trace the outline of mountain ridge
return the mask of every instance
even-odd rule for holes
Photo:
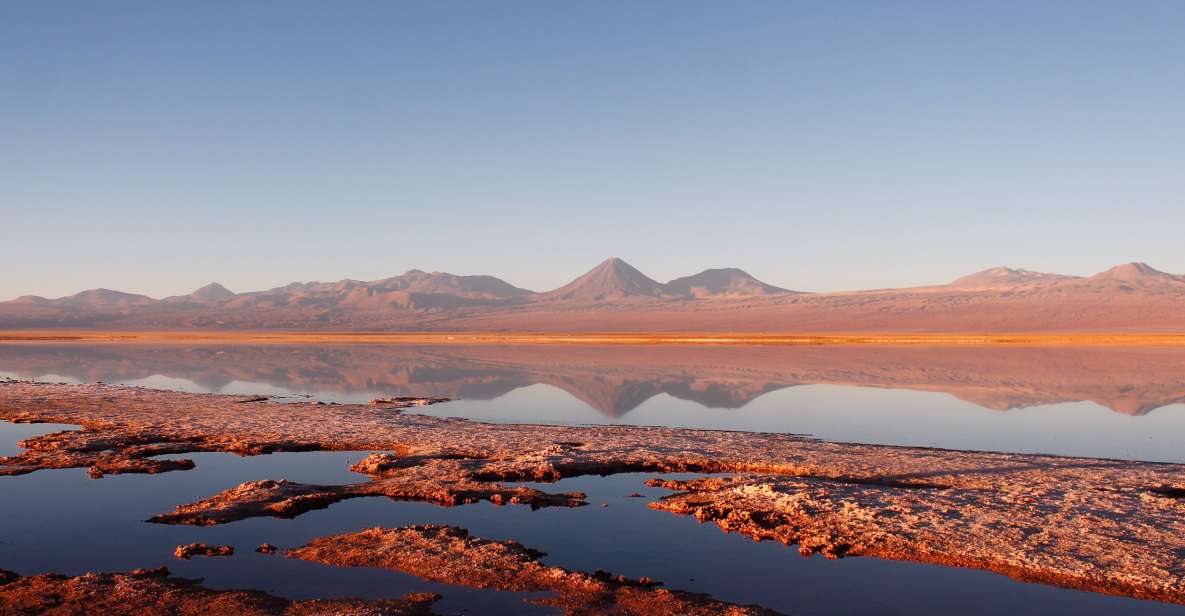
[[[937,286],[828,293],[798,292],[766,284],[738,268],[714,268],[661,283],[619,258],[609,258],[560,288],[537,293],[489,275],[459,275],[413,269],[399,275],[370,281],[296,282],[268,290],[235,293],[214,282],[189,294],[157,300],[143,295],[98,288],[55,299],[27,296],[0,303],[0,328],[62,328],[66,327],[381,330],[591,331],[778,332],[957,332],[1106,331],[1152,333],[1185,331],[1185,276],[1167,273],[1140,262],[1125,263],[1085,278],[1004,267],[990,268]]]

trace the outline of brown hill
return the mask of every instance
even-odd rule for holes
[[[695,275],[678,278],[666,283],[665,288],[671,294],[697,298],[718,297],[736,298],[788,294],[795,292],[763,283],[743,270],[735,268],[722,268],[720,269],[708,269]]]
[[[80,308],[105,309],[116,309],[153,304],[157,301],[147,296],[100,288],[80,292],[76,294],[56,301],[58,303]]]
[[[484,275],[474,275],[462,276],[439,272],[429,273],[413,269],[400,276],[393,277],[369,283],[371,287],[388,291],[397,290],[419,293],[450,295],[461,297],[485,299],[502,299],[522,297],[532,295],[531,291],[516,287],[496,277]]]
[[[218,283],[211,283],[185,295],[167,297],[161,302],[185,304],[195,304],[204,305],[215,304],[227,301],[235,297],[234,293]]]
[[[101,289],[53,300],[28,296],[0,304],[0,328],[179,328],[448,331],[753,332],[1123,332],[1156,333],[1185,332],[1185,277],[1162,272],[1138,262],[1122,265],[1087,278],[1003,268],[987,270],[938,286],[834,293],[797,293],[768,285],[737,269],[713,269],[661,284],[619,259],[609,259],[565,286],[545,293],[533,293],[490,276],[461,276],[415,270],[382,280],[296,283],[263,291],[235,294],[219,286],[208,286],[192,294],[160,301],[143,296]]]
[[[1029,285],[1054,283],[1072,279],[1076,277],[1005,267],[996,267],[959,278],[947,286],[965,289],[1003,289]]]
[[[1185,276],[1178,276],[1157,270],[1144,263],[1135,262],[1117,266],[1086,279],[1084,283],[1099,289],[1114,288],[1142,289],[1171,288],[1177,288],[1185,285]]]

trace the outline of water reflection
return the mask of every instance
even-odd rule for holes
[[[1177,606],[1020,582],[985,571],[867,558],[842,559],[802,558],[794,549],[772,542],[758,543],[708,524],[648,508],[646,503],[669,492],[645,486],[649,473],[573,478],[539,487],[552,491],[585,491],[596,507],[539,509],[483,503],[453,508],[367,497],[343,502],[290,519],[256,518],[210,527],[162,525],[142,522],[149,516],[246,481],[284,477],[301,482],[346,483],[364,479],[345,470],[359,452],[276,454],[242,458],[226,454],[198,453],[184,456],[198,462],[194,470],[158,475],[115,475],[92,481],[81,469],[42,471],[25,476],[0,478],[5,497],[0,503],[0,566],[26,574],[53,571],[72,575],[164,565],[181,577],[200,578],[212,588],[254,588],[290,598],[341,597],[385,598],[416,591],[442,592],[439,613],[556,613],[524,603],[524,593],[495,592],[430,582],[399,572],[366,568],[341,568],[252,552],[253,547],[264,541],[286,548],[302,545],[316,537],[371,527],[429,523],[459,525],[482,537],[517,540],[547,553],[544,563],[588,571],[603,569],[634,577],[648,575],[664,581],[668,587],[710,593],[726,602],[755,603],[786,613],[804,615],[959,614],[1173,614],[1182,610]],[[198,541],[237,548],[231,558],[179,560],[171,556],[175,545]],[[0,421],[0,441],[16,426]],[[628,498],[631,492],[642,492],[647,498]],[[79,515],[79,503],[85,503],[86,515]]]
[[[326,401],[363,402],[376,396],[442,396],[461,400],[422,411],[490,421],[565,423],[620,423],[803,433],[835,440],[1063,454],[1183,462],[1185,457],[1173,436],[1185,431],[1185,348],[1024,347],[699,347],[274,345],[111,345],[0,345],[0,375],[83,382],[101,381],[193,391],[314,396]]]
[[[357,394],[426,395],[488,400],[536,383],[560,388],[608,417],[620,417],[660,393],[713,408],[738,408],[771,391],[803,384],[831,384],[943,392],[988,409],[1001,410],[1086,400],[1123,414],[1142,415],[1163,406],[1185,402],[1185,348],[877,347],[778,347],[402,346],[160,346],[0,345],[0,371],[23,377],[93,381],[187,385],[213,392],[232,390],[242,383],[264,384],[287,392],[297,391],[353,399]]]

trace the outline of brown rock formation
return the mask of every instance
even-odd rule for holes
[[[788,545],[797,544],[805,557],[819,552],[827,557],[866,556],[991,570],[1020,580],[1185,604],[1180,575],[1180,553],[1170,536],[1185,509],[1179,499],[1158,488],[1096,487],[1101,496],[1053,487],[1038,466],[1011,472],[1002,486],[963,486],[956,476],[935,472],[933,484],[909,486],[890,483],[840,483],[803,477],[742,476],[681,481],[652,480],[649,484],[682,491],[649,506],[714,523],[727,532],[738,532],[758,540],[775,540]],[[1128,546],[1138,546],[1140,565],[1133,569]],[[1026,475],[1032,478],[1029,488],[1016,484]]]
[[[230,556],[234,554],[234,548],[231,546],[213,546],[203,543],[190,543],[192,544],[180,545],[175,549],[175,556],[180,559],[190,559],[194,556],[202,556],[206,557],[219,556]]]
[[[755,606],[740,606],[721,602],[704,595],[658,588],[658,583],[646,578],[635,580],[598,571],[592,574],[543,565],[539,560],[544,554],[512,541],[495,541],[470,536],[465,529],[448,526],[422,525],[392,529],[374,528],[354,533],[316,539],[306,546],[288,551],[287,556],[333,565],[389,568],[419,576],[433,581],[479,588],[526,592],[551,591],[557,595],[534,602],[558,607],[570,616],[600,614],[651,616],[772,615],[777,613]]]
[[[503,487],[496,484],[469,480],[466,473],[455,468],[446,469],[428,463],[411,471],[365,483],[333,486],[303,484],[280,480],[265,480],[245,483],[198,502],[177,507],[173,512],[152,517],[149,522],[170,524],[217,525],[251,517],[267,516],[290,519],[310,510],[321,509],[341,500],[367,496],[385,496],[394,500],[427,501],[446,506],[455,506],[485,500],[498,504],[526,504],[534,508],[549,506],[577,506],[585,504],[582,493],[550,494],[526,487]]]
[[[232,614],[248,616],[307,616],[330,614],[357,616],[427,616],[432,614],[431,606],[440,596],[430,593],[412,593],[400,599],[367,601],[347,599],[293,601],[251,590],[214,590],[200,586],[198,581],[171,577],[167,569],[141,569],[126,573],[94,573],[73,577],[49,574],[26,577],[0,574],[0,614],[52,614],[64,616],[88,616],[94,614],[129,616],[206,616],[212,614]]]

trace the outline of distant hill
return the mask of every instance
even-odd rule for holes
[[[215,282],[189,294],[157,300],[147,296],[97,288],[59,299],[25,296],[0,304],[0,328],[208,328],[212,329],[576,331],[727,332],[1115,332],[1185,332],[1185,276],[1163,272],[1143,263],[1122,264],[1087,278],[1001,267],[966,275],[948,284],[924,287],[829,293],[803,293],[769,285],[736,268],[718,268],[660,283],[619,258],[610,258],[564,286],[537,293],[488,275],[464,275],[416,270],[374,281],[298,282],[262,291],[234,293]]]
[[[1076,277],[1004,267],[996,267],[958,278],[948,286],[966,289],[1004,289],[1027,285],[1044,284],[1054,283],[1075,278]]]
[[[402,275],[381,280],[369,284],[373,287],[385,290],[401,290],[411,292],[453,295],[470,298],[491,299],[501,299],[521,297],[531,295],[532,291],[516,287],[496,277],[483,275],[458,276],[453,274],[437,272],[429,273],[413,269]]]
[[[1144,263],[1129,263],[1115,267],[1085,279],[1086,283],[1097,288],[1103,288],[1116,285],[1145,288],[1162,287],[1166,285],[1173,287],[1185,284],[1185,277],[1166,273],[1153,268]]]
[[[82,308],[93,308],[97,309],[110,308],[124,308],[134,306],[141,306],[154,304],[155,300],[146,296],[100,288],[81,292],[71,296],[56,301],[61,303]]]
[[[742,270],[735,268],[722,268],[718,269],[708,269],[695,275],[674,279],[664,286],[671,293],[695,298],[718,297],[754,297],[794,293],[788,290],[763,283]]]
[[[165,298],[162,302],[173,303],[188,303],[208,305],[224,302],[234,297],[234,293],[218,283],[211,283],[196,290],[190,294]]]

